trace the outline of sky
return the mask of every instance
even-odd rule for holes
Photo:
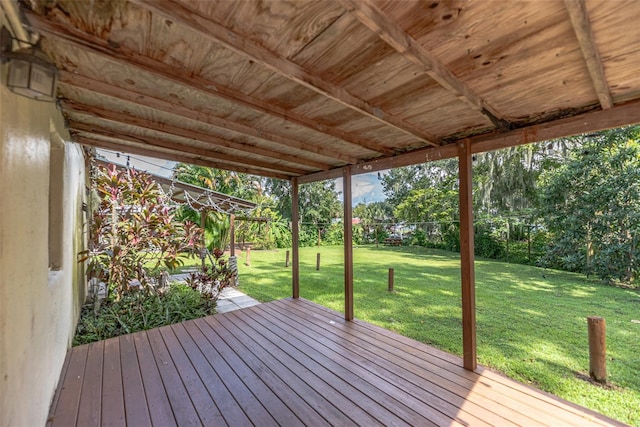
[[[378,172],[370,173],[352,176],[352,195],[353,207],[362,202],[365,203],[377,202],[385,199],[381,180],[378,179]],[[342,179],[336,179],[336,188],[339,193],[339,200],[343,200],[342,192],[343,188],[343,184]],[[381,172],[382,176],[387,172]]]
[[[136,155],[130,155],[122,154],[118,157],[116,153],[108,150],[96,149],[97,153],[105,157],[108,161],[125,166],[129,157],[129,165],[135,169],[145,171],[165,177],[170,178],[172,173],[172,169],[177,162],[163,160]],[[381,182],[378,178],[378,172],[352,176],[352,191],[353,207],[362,202],[367,203],[381,201],[385,199]],[[339,200],[343,201],[342,191],[343,187],[342,179],[336,179],[336,189],[339,193]],[[381,175],[386,173],[384,170]]]

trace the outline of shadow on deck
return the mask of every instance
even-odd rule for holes
[[[407,425],[420,426],[501,425],[568,425],[583,426],[624,425],[595,413],[482,368],[472,373],[463,369],[460,358],[362,321],[345,322],[340,314],[305,300],[287,299],[77,347],[69,351],[51,409],[50,426],[128,425],[132,426],[249,425],[265,426],[328,425]]]

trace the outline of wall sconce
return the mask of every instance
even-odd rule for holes
[[[13,43],[14,39],[9,31],[6,27],[2,27],[0,38],[1,40],[0,63],[8,63],[7,87],[14,93],[39,101],[51,102],[55,101],[57,76],[57,68],[52,64],[48,60],[43,52],[31,43],[25,42],[21,42],[30,46],[13,52]]]

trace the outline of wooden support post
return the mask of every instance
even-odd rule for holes
[[[389,268],[388,273],[388,290],[389,292],[393,292],[394,290],[394,270],[393,268]]]
[[[292,193],[292,203],[291,201],[292,209],[292,298],[299,298],[299,252],[298,248],[299,242],[299,220],[298,181],[296,177],[291,179]]]
[[[286,254],[285,267],[289,267],[290,259],[290,251],[288,250],[287,249]]]
[[[462,307],[463,339],[463,365],[465,369],[473,371],[477,366],[475,300],[474,248],[473,210],[472,193],[472,157],[470,140],[468,139],[459,144],[459,189],[460,211],[460,243],[461,265]]]
[[[319,253],[317,253],[316,266],[316,270],[320,271],[320,264],[321,254]]]
[[[252,248],[248,247],[246,249],[246,256],[245,265],[250,266],[250,253],[251,249]]]
[[[230,217],[230,256],[235,256],[235,215],[231,214]]]
[[[343,168],[343,179],[344,213],[343,217],[344,225],[344,263],[345,307],[345,319],[349,321],[353,320],[354,316],[353,287],[353,262],[352,239],[352,206],[351,167],[347,166]]]
[[[594,316],[587,318],[588,322],[589,353],[590,357],[590,365],[589,372],[592,379],[603,384],[607,382],[606,359],[606,323],[604,318]]]
[[[201,264],[203,271],[205,267],[206,255],[206,235],[205,231],[206,223],[207,211],[206,209],[202,209],[200,213],[200,227],[202,230],[202,251],[200,255],[201,255]]]

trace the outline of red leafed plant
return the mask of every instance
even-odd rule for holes
[[[180,222],[174,218],[174,206],[149,174],[131,169],[120,169],[111,164],[108,168],[97,167],[92,176],[92,186],[98,195],[93,211],[90,229],[89,250],[82,253],[81,261],[89,260],[88,274],[106,282],[116,298],[129,291],[131,283],[139,284],[142,289],[151,291],[149,272],[157,271],[161,268],[173,269],[180,264],[179,254],[186,252],[197,253],[201,250],[202,230],[190,221]]]

